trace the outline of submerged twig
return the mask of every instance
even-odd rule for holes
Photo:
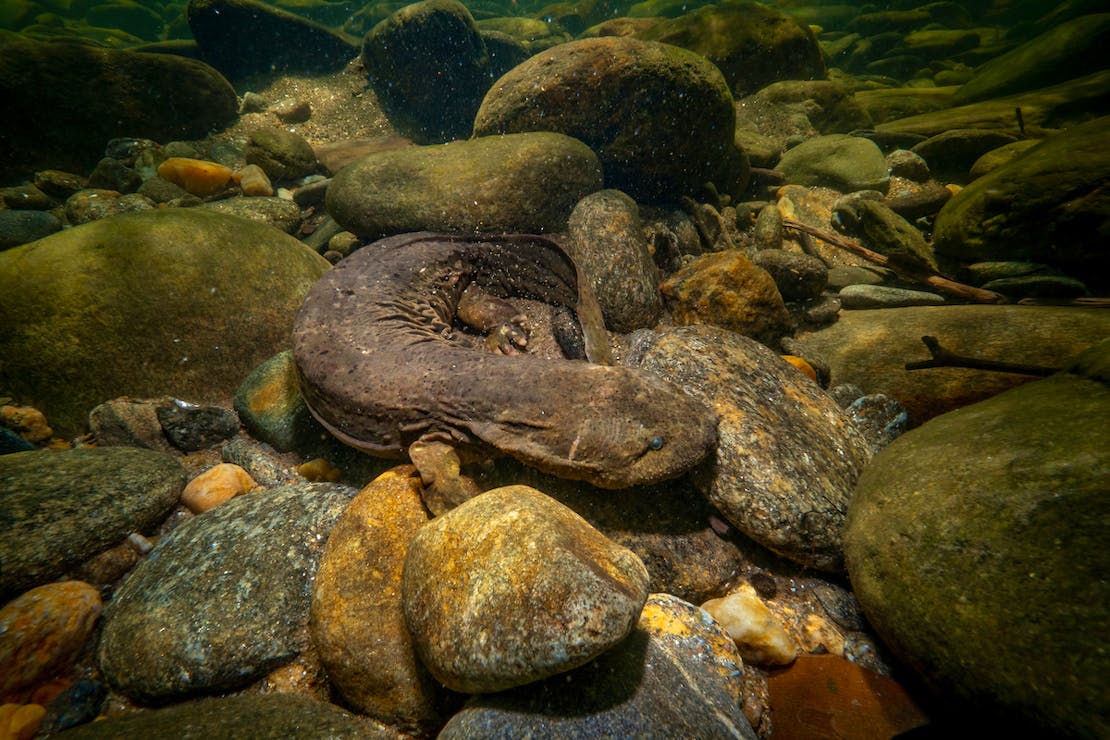
[[[997,361],[971,357],[957,354],[941,346],[937,338],[930,336],[922,336],[921,340],[929,350],[932,357],[928,360],[906,363],[904,367],[908,370],[948,367],[964,368],[1021,374],[1043,377],[1049,376],[1059,372],[1061,368],[1055,368]]]

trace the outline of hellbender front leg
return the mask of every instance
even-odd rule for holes
[[[471,478],[460,474],[461,462],[456,449],[445,442],[435,441],[418,441],[409,446],[408,452],[413,465],[418,469],[423,485],[422,498],[427,508],[436,517],[483,492]]]
[[[456,317],[462,322],[486,335],[486,345],[491,351],[508,355],[519,354],[526,349],[530,332],[526,316],[519,312],[515,306],[506,300],[485,291],[472,283],[462,294],[456,308]]]

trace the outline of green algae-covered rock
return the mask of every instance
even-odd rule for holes
[[[877,190],[885,193],[889,187],[889,171],[881,149],[870,140],[845,134],[830,134],[812,138],[796,146],[784,153],[777,166],[786,176],[788,182],[801,185],[830,187],[846,193],[862,190]]]
[[[154,451],[128,447],[80,448],[58,452],[32,451],[0,456],[0,603],[23,590],[61,577],[66,571],[124,540],[133,531],[144,531],[160,522],[174,506],[185,484],[184,470],[174,457]]]
[[[204,137],[210,129],[225,124],[235,117],[238,104],[234,88],[214,69],[200,62],[175,56],[110,49],[75,43],[44,43],[22,40],[0,45],[0,96],[7,110],[20,112],[6,118],[0,141],[0,179],[27,177],[32,170],[50,168],[90,171],[103,155],[108,139],[125,136],[147,138],[159,141]]]
[[[583,196],[601,189],[601,169],[593,152],[581,142],[558,133],[540,132],[515,135],[491,136],[439,145],[412,147],[374,153],[349,164],[335,176],[327,191],[327,208],[332,217],[346,229],[369,239],[399,233],[420,231],[501,232],[539,232],[563,230],[574,206]]]
[[[300,242],[266,225],[201,209],[166,209],[102,219],[0,254],[0,390],[41,409],[62,435],[82,431],[89,411],[97,404],[119,396],[154,397],[169,394],[195,402],[227,404],[236,387],[257,364],[288,346],[293,315],[311,284],[327,269],[329,263]]]
[[[811,30],[791,17],[763,4],[754,2],[738,2],[706,6],[661,22],[637,34],[638,38],[680,46],[702,55],[719,68],[736,96],[751,94],[768,84],[781,80],[801,80],[820,79],[825,76],[825,67],[816,38]]]
[[[936,218],[934,242],[936,253],[972,262],[990,260],[1042,262],[1067,271],[1095,288],[1110,287],[1110,149],[1105,145],[1110,132],[1110,117],[1103,117],[1064,131],[973,182],[945,204]]]
[[[847,563],[855,593],[869,620],[887,644],[942,694],[974,708],[975,716],[986,712],[1034,727],[1049,737],[1106,737],[1110,732],[1106,709],[1110,694],[1110,658],[1103,637],[1110,632],[1110,580],[1110,550],[1104,544],[1110,521],[1110,432],[1105,422],[1110,412],[1110,394],[1105,369],[1110,361],[1110,342],[1105,341],[1088,351],[1072,370],[939,417],[893,441],[864,471],[851,503],[845,533]]]
[[[719,70],[702,56],[671,45],[620,37],[583,39],[556,46],[523,62],[499,79],[487,93],[474,122],[475,136],[528,131],[556,131],[580,139],[596,152],[601,162],[607,187],[622,190],[637,200],[673,199],[694,192],[706,182],[724,177],[736,158],[734,139],[735,116],[731,93]]]

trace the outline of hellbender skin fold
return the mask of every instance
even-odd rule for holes
[[[417,233],[392,237],[370,244],[340,262],[312,287],[294,321],[293,350],[305,400],[313,415],[339,440],[377,456],[400,457],[415,443],[445,443],[464,453],[503,453],[550,474],[612,488],[651,483],[679,475],[703,459],[715,444],[717,420],[712,410],[667,380],[637,369],[577,360],[549,360],[523,354],[508,355],[474,349],[452,338],[452,325],[464,290],[473,284],[494,295],[532,298],[575,310],[589,358],[603,359],[609,354],[597,302],[569,256],[554,242],[543,237]]]

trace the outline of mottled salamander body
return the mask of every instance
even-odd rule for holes
[[[668,381],[634,368],[479,351],[452,338],[452,325],[462,292],[472,283],[496,295],[532,298],[578,311],[589,351],[600,354],[600,313],[571,260],[553,241],[537,236],[475,236],[421,233],[388,238],[363,248],[339,263],[312,287],[294,322],[293,349],[305,399],[314,416],[335,436],[354,447],[382,456],[401,456],[415,443],[444,442],[460,450],[497,451],[549,473],[615,489],[677,476],[701,460],[716,442],[716,419],[711,410]]]

